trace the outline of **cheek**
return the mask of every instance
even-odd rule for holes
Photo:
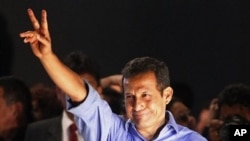
[[[132,106],[128,104],[125,104],[126,113],[129,118],[133,117],[132,116]]]
[[[0,118],[1,116],[0,123],[1,121],[0,125],[7,124],[8,122],[7,121],[12,118],[15,117],[13,112],[14,111],[7,107],[1,107],[0,110]]]
[[[167,107],[166,106],[165,100],[164,102],[162,99],[159,99],[157,100],[152,100],[147,102],[148,107],[157,108]]]
[[[133,108],[133,104],[132,101],[126,100],[125,101],[125,106],[126,110],[131,110]]]

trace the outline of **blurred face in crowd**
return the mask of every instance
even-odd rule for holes
[[[174,102],[171,108],[170,107],[170,111],[174,114],[173,115],[175,118],[177,123],[181,124],[182,125],[190,128],[191,129],[195,129],[196,125],[196,121],[194,117],[194,116],[191,115],[190,112],[189,108],[183,103],[179,101],[175,101],[177,102]]]
[[[0,87],[0,118],[1,116],[0,121],[0,136],[2,136],[7,133],[10,129],[15,128],[18,126],[17,123],[17,113],[19,113],[15,110],[17,110],[17,106],[14,102],[14,104],[11,104],[7,105],[6,100],[3,98],[4,92],[3,88]]]
[[[150,71],[145,73],[144,73],[133,76],[128,78],[124,78],[123,82],[125,98],[126,110],[128,118],[132,120],[135,124],[137,128],[142,129],[154,127],[161,125],[165,122],[165,113],[166,115],[165,108],[167,103],[171,101],[173,91],[171,87],[168,87],[161,91],[157,88],[157,81],[154,73]]]
[[[245,118],[249,121],[250,121],[250,109],[246,107],[242,107],[244,106],[238,104],[230,106],[228,105],[221,105],[220,112],[220,119],[222,119],[222,120],[230,116],[235,115],[239,115]]]

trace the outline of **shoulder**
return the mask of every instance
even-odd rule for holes
[[[58,117],[48,119],[35,122],[31,123],[28,125],[27,130],[32,129],[32,130],[45,128],[47,129],[49,127],[57,125],[57,124],[60,125],[61,123],[62,116],[58,116]]]
[[[53,118],[44,120],[43,120],[32,123],[28,125],[25,135],[25,141],[32,141],[36,140],[37,141],[43,141],[47,139],[53,138],[53,140],[55,140],[59,139],[59,141],[62,133],[61,130],[62,129],[61,122],[62,116],[61,116]]]
[[[207,141],[207,139],[197,132],[186,127],[179,125],[178,124],[179,132],[180,133],[178,133],[181,138],[186,141]]]

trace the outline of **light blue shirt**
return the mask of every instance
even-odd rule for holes
[[[122,117],[113,113],[107,102],[102,99],[99,95],[97,91],[88,84],[88,94],[85,101],[75,107],[67,100],[67,109],[75,115],[75,119],[80,132],[86,141],[146,141],[146,139],[142,136],[140,134],[136,129],[134,123],[129,120],[126,120]],[[158,136],[152,141],[208,141],[198,133],[176,123],[171,112],[167,111],[166,113],[169,117],[169,121],[163,128],[160,132]]]

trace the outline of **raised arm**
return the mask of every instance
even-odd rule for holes
[[[47,17],[47,13],[46,10],[42,10],[41,13],[41,20],[40,24],[33,12],[32,9],[28,9],[27,12],[34,29],[33,31],[28,31],[21,33],[20,32],[20,37],[24,39],[24,43],[29,43],[33,52],[33,53],[40,61],[50,77],[58,87],[62,89],[72,100],[72,101],[79,102],[85,99],[87,93],[86,90],[84,83],[78,74],[77,74],[71,70],[61,62],[57,56],[53,53],[51,43],[51,39],[48,27]]]
[[[114,74],[116,75],[111,75],[103,78],[100,80],[101,84],[101,87],[104,88],[109,87],[114,90],[120,93],[122,93],[122,75],[120,74]]]

